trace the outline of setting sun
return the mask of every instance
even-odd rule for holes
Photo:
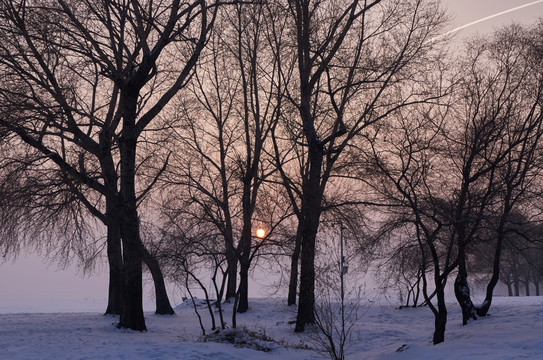
[[[262,239],[263,238],[266,236],[266,231],[264,229],[260,228],[259,227],[256,231],[256,235],[257,237]]]

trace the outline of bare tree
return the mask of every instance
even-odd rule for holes
[[[296,119],[285,121],[284,125],[294,130],[291,145],[306,148],[293,153],[304,155],[299,159],[302,171],[282,177],[286,187],[294,192],[292,185],[299,182],[292,180],[301,175],[300,187],[294,199],[299,207],[298,213],[301,254],[300,285],[296,331],[303,331],[306,323],[314,323],[315,285],[315,274],[314,265],[316,240],[326,187],[335,169],[335,164],[348,144],[367,127],[385,118],[392,110],[414,100],[420,94],[415,85],[409,95],[391,91],[409,80],[408,73],[419,72],[422,65],[420,61],[436,43],[427,40],[438,34],[443,17],[436,2],[418,1],[414,2],[384,1],[377,0],[368,2],[350,1],[340,3],[293,1],[285,5],[285,13],[293,35],[275,53],[283,57],[282,64],[296,63],[296,72],[289,90],[287,99],[296,111]],[[287,66],[283,74],[289,74]]]
[[[150,184],[138,184],[136,180],[139,167],[136,151],[146,132],[158,115],[187,81],[205,43],[214,19],[205,1],[186,3],[174,1],[170,4],[106,1],[100,4],[65,1],[31,3],[6,0],[2,1],[5,36],[12,40],[2,50],[2,67],[7,70],[11,81],[24,86],[25,92],[17,92],[25,106],[16,118],[2,118],[0,125],[19,136],[21,140],[39,151],[68,176],[100,193],[117,199],[115,211],[119,216],[119,230],[122,241],[123,306],[119,326],[139,330],[146,330],[142,306],[142,260],[144,256],[139,227],[137,204],[148,193]],[[99,163],[111,148],[115,149],[112,169],[119,170],[119,192],[114,192],[107,186],[105,177],[89,176],[80,164],[87,154]],[[172,65],[172,52],[185,54],[176,57],[181,60]]]
[[[439,136],[449,108],[444,98],[442,104],[432,105],[421,104],[398,112],[383,126],[378,128],[372,141],[372,152],[373,160],[369,172],[375,175],[375,190],[388,206],[382,211],[390,219],[384,231],[391,232],[392,245],[404,247],[405,243],[398,234],[411,235],[418,246],[419,260],[415,264],[421,267],[422,292],[425,302],[433,312],[435,321],[433,340],[435,345],[444,341],[447,318],[447,312],[445,300],[445,287],[449,275],[456,266],[456,254],[455,243],[449,239],[450,233],[450,217],[451,205],[446,192],[447,165],[438,154],[443,151],[443,142]],[[446,87],[435,92],[437,94],[447,94],[450,89]],[[432,277],[433,294],[429,293],[429,276]],[[430,299],[435,296],[435,300]]]
[[[180,188],[180,198],[186,190],[191,194],[185,201],[201,208],[198,213],[222,235],[228,266],[228,281],[225,297],[229,299],[239,294],[238,312],[245,312],[248,308],[248,279],[254,245],[255,215],[259,207],[260,192],[264,181],[274,170],[266,159],[264,149],[272,127],[279,116],[282,87],[277,72],[277,58],[269,54],[268,36],[271,19],[275,16],[265,4],[236,4],[219,12],[219,24],[213,32],[208,47],[201,58],[200,65],[191,82],[192,97],[181,102],[178,111],[179,123],[175,129],[178,147],[183,150],[170,172],[169,183]],[[240,270],[240,288],[236,288],[238,265]],[[268,230],[275,224],[266,223]],[[185,159],[184,154],[190,154],[190,160]],[[183,134],[188,131],[189,137]]]
[[[524,209],[529,213],[534,212],[527,203],[531,202],[540,172],[541,157],[539,156],[543,122],[543,109],[542,105],[543,93],[543,80],[539,74],[540,70],[541,50],[537,48],[538,44],[533,37],[541,34],[541,26],[527,29],[513,27],[503,29],[497,33],[493,42],[495,54],[507,55],[506,59],[511,59],[511,67],[520,72],[517,81],[525,84],[520,92],[521,108],[511,123],[509,133],[508,142],[515,147],[508,154],[503,168],[500,172],[499,177],[504,187],[499,196],[498,222],[495,228],[496,240],[493,263],[492,276],[488,283],[485,299],[482,305],[477,308],[477,314],[485,317],[490,307],[494,289],[499,280],[501,268],[501,255],[504,239],[507,233],[515,231],[515,212]],[[528,58],[523,57],[527,52]]]
[[[458,273],[455,283],[455,294],[463,312],[463,323],[466,324],[469,318],[476,318],[477,314],[486,314],[492,298],[492,292],[499,278],[500,253],[509,216],[527,192],[537,173],[535,166],[539,160],[538,149],[541,136],[543,114],[541,108],[542,83],[527,59],[526,43],[519,36],[520,28],[515,26],[497,33],[494,39],[486,43],[472,43],[469,48],[461,83],[458,118],[462,119],[462,126],[453,125],[460,133],[451,128],[448,132],[450,155],[458,177],[450,183],[457,188],[454,203],[453,235],[458,247]],[[488,226],[494,226],[497,240],[494,255],[493,276],[489,284],[484,304],[479,310],[471,301],[468,280],[468,254],[473,243],[481,236],[480,232]],[[488,224],[494,213],[498,214],[498,220],[492,225]]]

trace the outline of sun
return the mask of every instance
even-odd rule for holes
[[[259,238],[263,239],[266,235],[266,231],[264,229],[260,228],[259,227],[256,231],[256,236]]]

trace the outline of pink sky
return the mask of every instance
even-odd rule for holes
[[[477,33],[481,34],[490,32],[499,27],[514,22],[518,22],[528,24],[535,22],[539,17],[543,17],[543,1],[527,0],[442,0],[443,5],[453,17],[452,28],[459,27],[489,16],[525,5],[530,5],[525,7],[481,22],[464,29],[459,33],[460,37]]]

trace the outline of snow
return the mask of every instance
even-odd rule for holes
[[[176,308],[176,316],[162,316],[146,313],[148,331],[143,333],[115,328],[118,318],[101,315],[92,301],[82,303],[78,312],[23,312],[13,312],[18,306],[10,306],[11,312],[7,312],[0,306],[0,359],[213,359],[256,359],[326,359],[326,355],[316,351],[315,328],[310,328],[303,334],[294,334],[292,321],[295,317],[295,308],[287,307],[283,299],[251,299],[249,312],[237,315],[238,330],[235,335],[242,340],[235,344],[220,342],[234,335],[230,332],[213,336],[203,341],[196,315],[190,304],[184,303]],[[432,346],[433,316],[428,308],[398,308],[396,303],[385,300],[375,301],[359,300],[358,318],[352,330],[346,359],[395,359],[399,360],[418,359],[543,359],[543,297],[496,297],[493,302],[490,316],[462,325],[460,308],[452,301],[448,306],[449,315],[445,343]],[[201,308],[200,313],[209,334],[211,321],[206,309]],[[229,324],[231,320],[231,306],[227,304],[225,319]],[[255,345],[267,352],[244,347]]]

